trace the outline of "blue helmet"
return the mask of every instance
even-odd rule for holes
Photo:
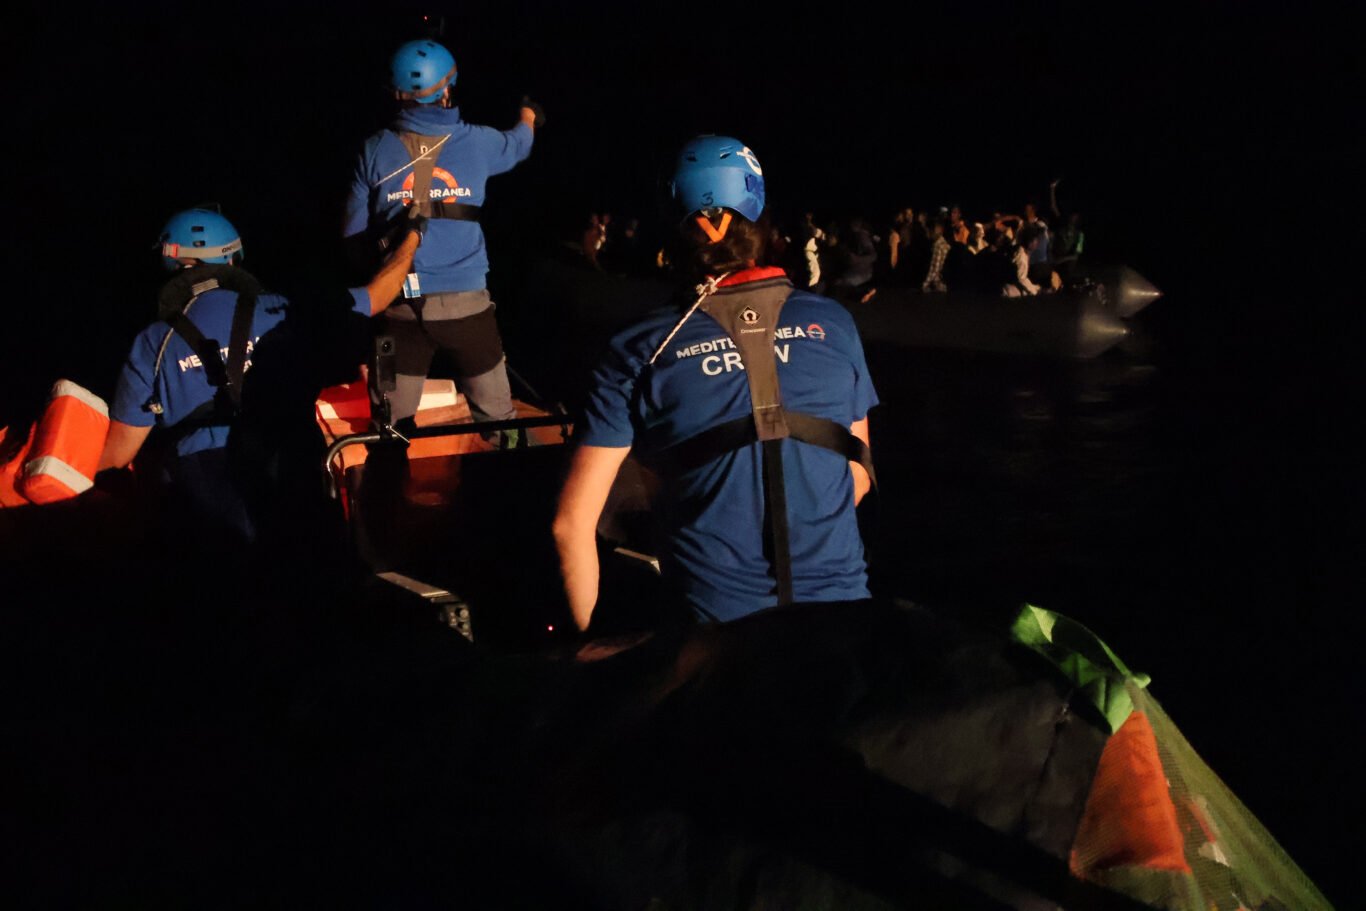
[[[454,85],[456,80],[456,64],[453,55],[443,46],[433,41],[424,39],[407,42],[395,52],[391,60],[392,86],[402,99],[427,104],[439,101],[445,87]]]
[[[765,206],[765,190],[761,166],[753,152],[739,140],[729,137],[706,135],[689,140],[680,153],[671,184],[672,193],[687,214],[722,207],[734,210],[750,221],[757,221]]]
[[[205,263],[229,264],[239,260],[242,254],[242,243],[235,227],[222,215],[209,209],[194,208],[172,215],[159,236],[164,265],[171,271],[180,268],[182,259],[193,259]]]

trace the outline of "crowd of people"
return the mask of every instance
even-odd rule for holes
[[[1054,223],[1052,227],[1032,201],[1025,204],[1020,215],[995,211],[979,220],[969,219],[958,205],[939,206],[936,210],[901,208],[878,230],[869,219],[855,215],[819,223],[813,212],[805,212],[799,219],[769,221],[766,262],[783,268],[796,286],[844,301],[868,301],[882,288],[934,293],[961,292],[1021,297],[1056,291],[1078,278],[1077,265],[1086,243],[1080,213],[1063,214],[1057,203],[1058,179],[1049,185],[1049,204]],[[632,217],[621,228],[609,213],[593,213],[581,237],[580,252],[593,269],[617,273],[650,274],[668,265],[668,250],[652,249],[642,239],[640,220]]]
[[[1079,214],[1074,213],[1064,218],[1056,204],[1057,179],[1050,186],[1050,206],[1053,216],[1061,222],[1061,228],[1053,230],[1032,202],[1025,204],[1022,215],[994,212],[984,220],[968,220],[959,206],[942,206],[934,213],[905,208],[897,212],[883,238],[871,237],[865,224],[855,221],[846,229],[861,252],[871,240],[879,248],[875,259],[874,280],[885,285],[913,288],[925,292],[967,291],[1011,296],[1030,296],[1060,288],[1070,280],[1085,243]],[[831,285],[851,284],[836,257]],[[865,282],[866,266],[852,270],[852,277]]]

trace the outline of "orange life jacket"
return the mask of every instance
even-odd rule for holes
[[[61,379],[53,387],[48,405],[30,432],[29,444],[16,460],[14,490],[30,503],[45,504],[77,496],[92,486],[109,427],[108,408],[103,400],[73,382]],[[6,478],[11,469],[7,466],[2,478]]]
[[[29,500],[20,493],[17,486],[22,476],[22,468],[28,456],[35,428],[30,424],[24,443],[11,458],[0,465],[0,508],[28,505]],[[0,448],[8,439],[19,439],[19,431],[7,427],[0,429]]]

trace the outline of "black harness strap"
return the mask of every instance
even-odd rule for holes
[[[663,472],[682,473],[696,469],[725,453],[740,449],[758,442],[752,417],[747,415],[712,427],[655,455],[651,462]],[[841,425],[826,418],[784,410],[792,439],[832,451],[862,466],[876,489],[877,482],[870,451],[866,444]]]
[[[877,489],[877,481],[870,450],[863,440],[841,425],[831,420],[798,412],[787,411],[786,416],[792,438],[809,444],[818,446],[842,455],[849,461],[860,465],[868,475],[873,488]]]
[[[224,387],[235,412],[241,406],[242,388],[248,353],[247,349],[254,319],[256,301],[254,296],[239,294],[235,303],[225,370],[226,383]]]
[[[479,222],[483,208],[480,206],[448,201],[443,201],[440,205],[433,204],[428,218]]]
[[[662,471],[682,473],[702,466],[729,452],[757,443],[761,445],[765,511],[764,535],[774,575],[778,605],[792,604],[793,595],[790,541],[781,441],[787,437],[837,453],[863,467],[876,487],[870,449],[846,428],[826,418],[788,411],[782,406],[773,341],[781,310],[793,287],[784,277],[722,289],[701,300],[698,305],[723,328],[735,344],[744,366],[752,404],[751,414],[716,425],[655,455],[654,460]]]
[[[783,606],[791,604],[793,599],[792,575],[785,481],[780,438],[761,441],[763,474],[765,492],[765,527],[767,538],[771,546],[771,559],[776,586],[777,604]]]
[[[774,337],[782,307],[793,288],[786,278],[745,284],[733,289],[721,289],[701,303],[701,309],[718,322],[735,343],[744,366],[752,403],[752,411],[757,440],[764,441],[781,439],[790,435],[782,406],[777,374],[776,356],[773,349]]]
[[[433,219],[479,222],[483,207],[446,200],[436,203],[431,198],[431,189],[439,148],[450,136],[435,136],[406,132],[395,132],[410,157],[414,178],[411,205],[383,224],[379,231],[378,246],[383,253],[396,246],[406,233],[408,221],[416,214]]]
[[[197,355],[209,385],[217,389],[214,399],[196,409],[176,426],[186,425],[191,429],[201,426],[230,423],[240,407],[249,344],[260,287],[252,276],[235,267],[224,265],[209,265],[189,270],[172,280],[164,290],[158,303],[172,332],[181,336]],[[188,315],[201,294],[220,288],[236,292],[227,356],[223,356],[219,340],[206,337]],[[160,415],[161,405],[156,385],[165,350],[164,341],[154,366],[152,399],[143,407]]]
[[[417,213],[431,219],[441,219],[471,221],[479,221],[482,207],[448,200],[432,201],[431,190],[439,147],[448,137],[423,135],[410,132],[399,132],[398,136],[413,161],[414,178],[412,208]]]
[[[430,193],[436,161],[436,150],[444,137],[423,135],[410,132],[399,132],[397,135],[407,151],[413,163],[414,182],[413,187],[412,209],[423,216],[431,217],[433,207],[431,202]]]
[[[776,586],[777,604],[790,605],[793,597],[789,529],[780,440],[790,435],[781,402],[773,340],[782,307],[793,288],[785,279],[750,284],[736,290],[722,289],[704,300],[700,308],[719,323],[735,343],[745,368],[752,406],[752,426],[755,439],[761,443],[765,510],[765,529]]]
[[[186,341],[198,357],[210,385],[220,387],[226,384],[227,377],[222,358],[220,345],[216,339],[207,338],[183,311],[169,316],[166,320],[172,330]]]

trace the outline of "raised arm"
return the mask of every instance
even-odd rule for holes
[[[379,270],[366,287],[370,299],[372,316],[383,312],[396,298],[402,288],[405,277],[412,271],[414,255],[420,243],[421,236],[420,231],[415,229],[410,231],[401,243],[382,263]]]

